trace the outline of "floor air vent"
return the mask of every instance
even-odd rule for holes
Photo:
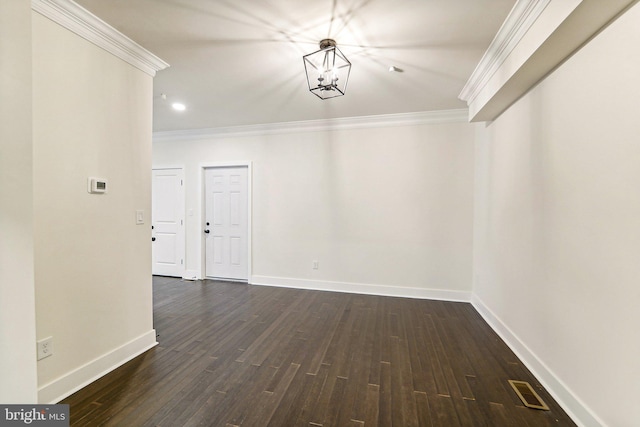
[[[549,408],[542,400],[529,383],[524,381],[508,380],[508,381],[526,407],[537,409],[545,410],[549,410]]]

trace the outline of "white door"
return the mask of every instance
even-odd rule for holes
[[[182,169],[153,169],[152,174],[152,274],[157,275],[182,277],[184,271],[185,245],[184,216],[184,174]]]
[[[218,168],[206,168],[205,173],[205,230],[205,268],[207,277],[233,280],[248,281],[248,167],[220,167]]]

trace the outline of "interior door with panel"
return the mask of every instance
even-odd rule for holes
[[[207,277],[229,280],[248,281],[248,166],[239,167],[218,167],[205,169],[205,268]]]
[[[165,276],[182,277],[184,271],[185,245],[184,216],[184,173],[182,169],[153,169],[152,174],[152,274]]]

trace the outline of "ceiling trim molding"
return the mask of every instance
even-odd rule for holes
[[[235,137],[314,132],[401,126],[424,125],[463,122],[468,122],[468,109],[462,109],[424,112],[392,114],[356,117],[314,120],[291,122],[201,129],[153,132],[153,141],[179,141],[223,137]]]
[[[87,10],[71,0],[31,0],[32,10],[48,18],[101,48],[150,75],[154,77],[157,71],[167,68],[169,64],[153,54]]]
[[[507,58],[509,56],[545,9],[552,0],[518,0],[509,14],[461,92],[459,98],[469,103],[473,102],[491,78],[496,73]]]
[[[511,32],[507,29],[513,26],[505,24],[487,52],[460,94],[460,98],[467,102],[470,122],[493,121],[515,102],[593,38],[639,0],[608,0],[604,2],[600,0],[519,0],[509,17],[508,21],[519,22]],[[504,45],[502,49],[495,46]]]

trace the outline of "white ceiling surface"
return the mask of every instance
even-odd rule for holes
[[[81,5],[168,63],[170,67],[157,73],[154,82],[154,131],[169,131],[387,114],[457,109],[466,107],[458,95],[516,1],[514,0],[176,0],[75,0]],[[318,41],[332,37],[353,65],[345,97],[322,100],[309,92],[305,77],[302,55],[318,50]],[[182,102],[188,107],[185,112],[171,110],[171,102]],[[405,71],[401,73],[387,71],[393,65]],[[161,92],[167,95],[166,101],[161,98]]]

